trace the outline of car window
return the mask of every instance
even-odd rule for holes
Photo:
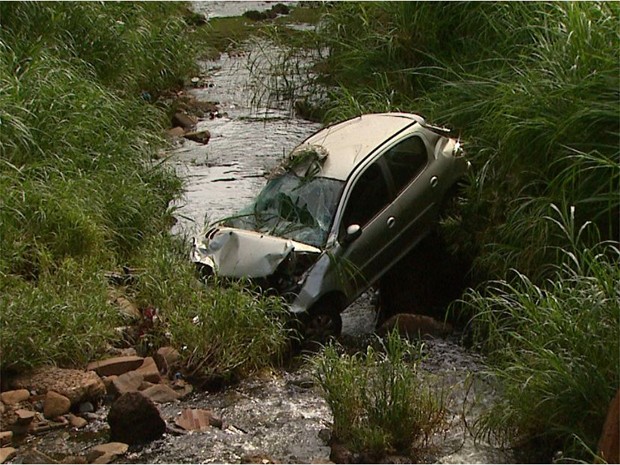
[[[343,181],[319,177],[302,178],[291,172],[287,172],[268,181],[253,203],[225,222],[226,226],[266,233],[270,235],[287,238],[319,247],[325,243],[344,185]]]
[[[390,200],[388,186],[384,175],[380,165],[376,162],[369,167],[360,177],[357,181],[352,191],[343,215],[342,226],[346,229],[349,225],[356,224],[362,226],[366,225],[374,216],[388,204]]]
[[[394,182],[395,191],[399,193],[422,171],[428,160],[428,156],[426,147],[422,139],[417,136],[413,136],[399,143],[387,151],[383,157],[386,162]]]

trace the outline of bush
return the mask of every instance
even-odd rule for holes
[[[444,415],[442,397],[430,391],[418,377],[417,363],[421,355],[403,339],[394,333],[388,336],[382,353],[368,346],[366,353],[353,355],[341,354],[341,349],[333,345],[327,346],[321,354],[312,361],[318,381],[333,415],[333,437],[358,452],[369,454],[372,460],[378,460],[388,453],[415,454],[416,449],[424,446],[425,442],[441,427]],[[405,360],[412,357],[410,363]]]

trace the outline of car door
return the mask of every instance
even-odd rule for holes
[[[345,234],[347,227],[357,224],[363,229],[361,235],[351,243],[344,246],[341,263],[344,268],[357,279],[353,280],[355,291],[359,291],[374,282],[391,259],[390,254],[391,244],[395,237],[393,227],[393,219],[396,209],[392,202],[393,198],[393,192],[390,188],[387,176],[387,170],[383,161],[379,159],[366,168],[358,177],[354,184],[344,209],[339,229],[341,238]]]
[[[392,253],[393,263],[403,256],[423,237],[434,227],[435,216],[438,199],[438,190],[440,178],[439,167],[435,160],[433,153],[429,148],[431,144],[421,134],[416,134],[403,139],[387,150],[383,157],[388,168],[396,197],[394,201],[394,237]]]

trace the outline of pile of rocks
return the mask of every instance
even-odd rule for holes
[[[180,356],[174,348],[165,347],[159,349],[153,357],[138,357],[133,349],[129,349],[122,355],[91,363],[83,370],[44,367],[3,380],[3,384],[9,388],[0,394],[0,463],[10,460],[18,453],[19,444],[30,434],[38,434],[60,428],[83,429],[93,420],[99,418],[94,412],[105,403],[112,403],[107,418],[110,429],[110,443],[96,446],[80,457],[73,457],[69,460],[74,463],[108,463],[127,451],[128,445],[147,442],[160,437],[169,428],[161,416],[156,404],[174,402],[188,395],[193,387],[177,376],[174,370]],[[177,426],[182,429],[202,428],[206,425],[221,426],[206,410],[186,413],[178,419]],[[202,418],[201,422],[187,422],[188,418]],[[50,458],[46,456],[43,460],[49,462]]]

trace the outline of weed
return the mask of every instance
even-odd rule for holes
[[[414,454],[416,449],[423,446],[433,433],[441,426],[444,414],[441,396],[424,386],[417,373],[417,364],[421,356],[420,349],[410,345],[396,333],[391,333],[387,338],[382,351],[369,347],[364,354],[344,355],[338,346],[329,345],[312,362],[319,383],[334,417],[333,428],[333,437],[360,453],[370,454],[374,461],[390,453]]]

